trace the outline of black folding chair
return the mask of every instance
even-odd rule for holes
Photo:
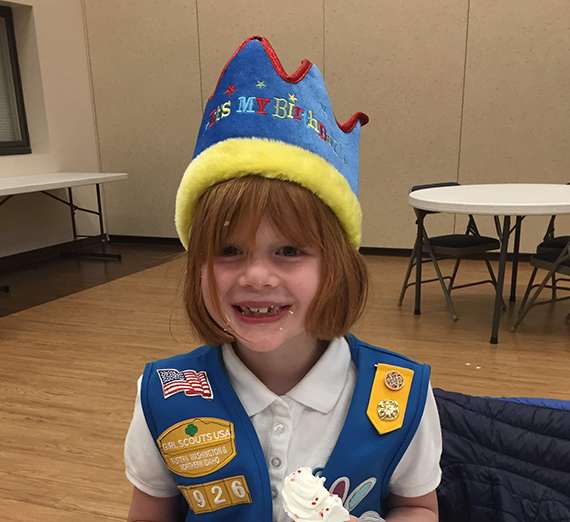
[[[555,274],[563,274],[570,277],[570,236],[567,242],[563,249],[544,251],[531,256],[530,263],[534,268],[532,273],[519,311],[517,319],[511,329],[514,332],[532,307],[536,306],[570,299],[570,296],[560,297],[556,297],[556,290],[570,291],[570,287],[564,286],[560,286],[560,283],[570,283],[570,279],[566,278],[555,278]],[[551,288],[554,296],[550,299],[545,301],[535,302],[544,288]],[[549,271],[540,284],[533,284],[539,268]],[[537,289],[529,300],[529,297],[531,292],[535,288]],[[566,316],[566,320],[570,319],[570,313]],[[552,285],[548,283],[552,280]]]
[[[430,239],[423,224],[425,215],[437,213],[414,208],[417,218],[418,233],[398,302],[398,306],[402,305],[405,294],[408,287],[418,284],[417,280],[409,282],[410,276],[413,268],[417,263],[418,258],[423,263],[432,261],[437,277],[420,281],[419,284],[439,281],[453,319],[457,321],[457,315],[450,294],[452,290],[483,284],[490,283],[496,288],[497,282],[487,255],[488,251],[500,249],[500,241],[495,238],[480,235],[473,216],[469,214],[469,220],[465,234],[452,234],[437,236]],[[483,255],[488,270],[490,275],[490,279],[461,285],[454,285],[461,260],[473,254]],[[455,257],[456,262],[451,276],[442,276],[438,261]],[[443,182],[441,183],[413,186],[410,192],[423,189],[450,186],[459,186],[457,182]],[[423,260],[423,254],[427,254],[429,258]],[[414,314],[418,315],[420,311],[416,309]],[[445,280],[449,281],[447,285]]]
[[[537,247],[537,253],[549,252],[562,250],[566,244],[570,241],[570,235],[556,236],[555,231],[555,225],[556,215],[552,215],[542,242]],[[557,286],[556,281],[556,274],[553,274],[553,278],[551,287],[552,291],[552,298],[555,299]]]
[[[550,251],[563,249],[566,244],[570,241],[570,235],[562,236],[555,236],[555,223],[556,217],[554,214],[551,218],[542,242],[537,246],[537,253],[549,252]],[[567,185],[570,185],[568,182]]]

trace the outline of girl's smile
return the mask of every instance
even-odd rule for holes
[[[252,324],[266,324],[278,321],[284,317],[290,310],[290,305],[280,304],[273,302],[255,302],[249,301],[246,303],[241,303],[232,306],[238,313],[236,314],[239,320]]]
[[[264,216],[256,233],[254,245],[248,249],[248,223],[240,223],[214,260],[214,279],[223,317],[217,312],[209,286],[206,265],[202,269],[202,289],[204,301],[209,312],[219,325],[235,336],[238,349],[242,347],[257,352],[272,352],[293,341],[296,348],[310,348],[318,344],[305,333],[305,318],[319,287],[321,278],[322,256],[318,249],[294,246],[274,229],[269,218]]]

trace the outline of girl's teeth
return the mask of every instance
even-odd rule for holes
[[[256,316],[267,315],[275,315],[281,311],[283,307],[262,307],[258,308],[254,307],[244,307],[238,306],[240,312],[246,315]]]

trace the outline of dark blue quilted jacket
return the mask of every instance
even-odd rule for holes
[[[496,399],[470,396],[435,389],[434,393],[437,401],[443,432],[442,481],[437,491],[440,509],[440,522],[570,522],[570,403],[566,401],[554,401],[530,399]]]

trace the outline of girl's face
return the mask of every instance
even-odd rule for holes
[[[214,305],[208,282],[207,265],[202,266],[201,278],[202,292],[207,310],[219,325],[235,335],[238,346],[258,352],[270,352],[292,344],[299,350],[299,345],[316,346],[318,341],[308,337],[305,331],[305,319],[308,310],[318,290],[321,278],[322,256],[318,249],[308,248],[298,249],[276,231],[268,218],[264,216],[256,233],[254,247],[248,252],[247,244],[248,234],[248,224],[242,221],[214,259],[214,278],[224,318],[220,317]]]

